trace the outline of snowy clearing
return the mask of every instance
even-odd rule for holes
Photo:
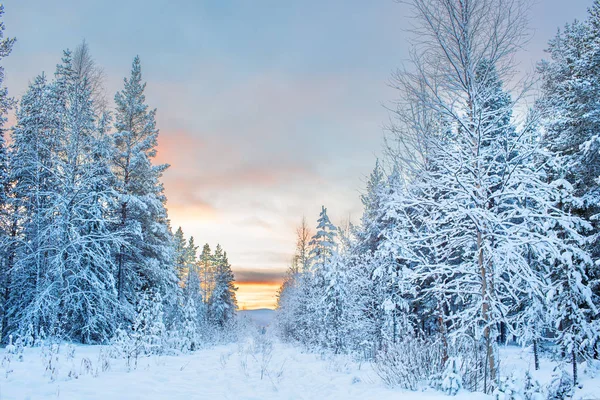
[[[275,342],[270,352],[269,338],[249,339],[242,343],[223,345],[182,356],[156,356],[140,358],[137,369],[128,371],[124,359],[109,359],[109,370],[102,372],[100,353],[111,350],[105,346],[74,346],[74,357],[70,360],[68,356],[70,346],[60,345],[58,366],[54,382],[46,370],[42,348],[26,348],[22,363],[15,359],[0,369],[0,400],[23,399],[143,399],[147,400],[166,399],[354,399],[450,399],[445,395],[431,389],[415,392],[389,388],[384,385],[369,363],[356,363],[346,356],[325,357],[303,353],[295,347]],[[503,375],[514,371],[521,375],[532,363],[529,352],[515,347],[502,349],[508,362],[504,365]],[[586,375],[582,376],[583,388],[576,395],[576,399],[595,399],[600,392],[600,378],[591,379]],[[542,370],[531,374],[542,383],[550,379],[553,364],[543,359]],[[455,399],[486,399],[494,397],[461,390]],[[79,376],[69,378],[69,374]]]

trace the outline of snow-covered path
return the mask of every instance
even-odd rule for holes
[[[82,359],[87,358],[97,367],[99,346],[77,346],[74,360],[67,360],[62,354],[56,379],[53,383],[45,372],[40,348],[25,349],[24,362],[13,360],[10,367],[14,370],[6,377],[4,368],[0,368],[0,400],[17,399],[96,399],[100,400],[141,399],[147,400],[210,399],[261,399],[376,399],[380,400],[401,398],[438,399],[447,397],[435,392],[411,393],[390,389],[381,384],[369,364],[358,365],[343,357],[338,357],[333,360],[322,360],[318,355],[301,353],[295,348],[278,343],[273,344],[272,358],[265,357],[263,352],[256,352],[256,345],[252,341],[242,344],[234,344],[198,351],[190,355],[141,358],[137,370],[127,372],[123,360],[111,360],[111,369],[96,376],[83,374]],[[77,379],[68,379],[70,370],[81,374]],[[261,380],[261,366],[265,367]]]
[[[490,399],[494,397],[462,391],[455,397],[448,397],[431,389],[421,393],[389,388],[382,384],[370,363],[359,364],[344,356],[322,358],[318,355],[302,353],[298,348],[280,343],[266,336],[256,335],[242,342],[209,348],[188,355],[140,357],[137,369],[128,371],[124,359],[110,359],[110,370],[102,372],[100,355],[101,349],[106,354],[107,348],[100,346],[75,346],[74,358],[68,358],[69,348],[63,345],[59,349],[56,375],[53,382],[45,368],[46,357],[42,348],[26,348],[22,362],[13,359],[7,364],[5,349],[0,349],[0,400],[47,399],[102,400],[140,399],[147,400],[192,400],[196,399],[225,400],[313,399],[368,400],[393,400]],[[531,351],[513,347],[503,348],[505,374],[531,369]],[[600,391],[600,376],[593,379],[582,374],[585,384],[576,399],[595,399]],[[532,375],[541,382],[548,382],[554,364],[544,359],[541,371],[532,371]],[[77,379],[68,376],[78,374]],[[86,368],[86,362],[92,367]]]

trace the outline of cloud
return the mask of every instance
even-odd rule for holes
[[[250,217],[242,219],[239,223],[243,226],[254,227],[259,227],[266,230],[271,230],[274,226],[263,219],[259,218],[260,217],[252,216],[254,217]]]
[[[275,283],[280,284],[283,280],[285,272],[279,271],[270,271],[261,270],[263,271],[251,270],[235,270],[234,273],[236,282],[241,283],[260,283],[258,282],[267,283]]]

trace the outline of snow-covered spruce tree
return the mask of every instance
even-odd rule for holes
[[[564,353],[572,359],[574,382],[577,378],[577,360],[581,358],[598,357],[600,352],[599,336],[594,333],[600,321],[597,308],[600,304],[600,269],[598,265],[600,250],[598,238],[600,234],[600,187],[598,179],[600,172],[600,138],[598,124],[600,116],[600,60],[600,2],[596,0],[591,7],[586,21],[570,23],[549,42],[549,59],[540,63],[538,68],[542,79],[542,95],[538,102],[538,107],[543,114],[542,124],[545,130],[544,142],[553,157],[551,175],[554,180],[564,180],[560,186],[570,192],[557,199],[557,206],[567,212],[584,219],[588,224],[579,225],[579,233],[588,236],[588,242],[583,247],[591,253],[592,262],[587,262],[577,257],[554,266],[552,274],[553,285],[561,288],[556,311],[558,320],[559,342]],[[564,237],[564,228],[557,227],[559,237]]]
[[[54,214],[51,210],[51,204],[54,200],[55,189],[60,185],[53,171],[56,160],[56,142],[55,137],[59,136],[51,117],[49,87],[45,76],[41,75],[35,78],[22,98],[17,113],[17,124],[14,130],[10,156],[10,177],[13,184],[11,191],[11,206],[18,222],[18,235],[14,235],[14,264],[10,274],[10,289],[8,301],[8,320],[6,329],[10,331],[27,330],[27,336],[37,340],[55,324],[57,313],[55,300],[58,296],[49,267],[49,258],[54,250],[53,243],[53,234]]]
[[[137,309],[130,334],[130,338],[138,344],[139,350],[142,354],[150,355],[153,354],[163,354],[166,349],[167,338],[166,335],[167,331],[164,324],[163,303],[160,293],[145,292],[140,295],[141,298],[137,305]]]
[[[194,351],[200,346],[200,322],[198,318],[198,307],[193,297],[188,297],[184,299],[182,314],[180,321],[179,334],[182,340],[181,347],[181,351]]]
[[[361,195],[361,201],[363,205],[363,214],[361,218],[361,224],[360,228],[356,230],[357,241],[361,251],[373,253],[377,248],[380,233],[383,228],[381,210],[381,198],[386,187],[385,176],[379,160],[377,158],[375,166],[368,179],[366,189],[366,193]]]
[[[175,268],[179,281],[180,286],[183,286],[185,284],[186,276],[188,269],[188,254],[187,241],[184,235],[183,231],[181,227],[179,227],[173,236],[174,254]]]
[[[139,57],[135,57],[130,77],[124,80],[124,88],[114,96],[116,105],[113,166],[116,177],[120,203],[118,211],[120,220],[119,228],[126,237],[127,245],[122,245],[116,253],[116,274],[118,298],[127,311],[125,317],[130,319],[140,293],[150,290],[160,292],[165,300],[173,293],[177,282],[172,260],[172,246],[165,205],[166,200],[160,178],[167,165],[152,165],[152,159],[156,154],[158,131],[155,125],[155,110],[149,110],[146,104]]]
[[[380,331],[381,340],[394,344],[407,334],[411,334],[413,330],[409,324],[408,319],[412,304],[413,292],[406,275],[407,262],[404,258],[402,251],[403,238],[407,233],[407,224],[411,222],[406,215],[402,215],[398,210],[402,210],[402,192],[403,184],[399,169],[394,165],[392,172],[387,178],[385,185],[380,184],[378,225],[380,230],[373,251],[373,263],[374,269],[371,276],[376,288],[374,293],[377,297],[379,305]]]
[[[0,341],[4,341],[4,334],[8,324],[7,315],[7,304],[10,288],[10,271],[14,261],[13,248],[11,245],[11,237],[14,236],[16,228],[14,218],[8,200],[9,190],[8,151],[4,135],[6,131],[4,125],[7,121],[6,116],[8,110],[12,108],[14,104],[14,100],[8,96],[8,92],[7,88],[3,86],[4,80],[4,69],[0,64],[0,242],[2,249],[0,252]],[[4,37],[4,32],[5,28],[4,23],[0,20],[0,61],[11,53],[15,40],[14,38],[8,38]],[[0,18],[4,13],[4,7],[0,4]]]
[[[102,117],[96,123],[87,77],[76,74],[72,67],[70,52],[66,51],[57,69],[55,81],[47,85],[44,77],[37,78],[27,95],[23,98],[12,149],[11,178],[14,183],[12,197],[18,231],[14,243],[16,261],[13,270],[18,295],[14,299],[18,322],[13,328],[37,338],[43,334],[62,335],[74,340],[86,342],[104,341],[111,337],[115,326],[115,311],[118,307],[114,293],[112,253],[121,241],[119,235],[112,230],[109,212],[115,201],[114,182],[110,168],[111,142],[106,134],[107,116]]]
[[[311,239],[309,243],[310,248],[309,256],[311,260],[311,268],[314,272],[320,270],[330,259],[337,250],[337,245],[336,241],[337,233],[337,229],[331,222],[327,214],[327,210],[323,205],[317,223],[317,230],[315,235]]]
[[[324,324],[328,306],[324,302],[325,294],[328,288],[330,289],[326,276],[328,264],[337,252],[337,245],[336,241],[337,233],[337,229],[331,222],[327,214],[327,209],[323,206],[317,221],[317,225],[316,232],[309,243],[311,249],[309,254],[311,267],[310,272],[303,275],[301,299],[305,303],[300,306],[306,310],[301,317],[305,317],[298,322],[303,324],[306,331],[302,333],[306,339],[309,346],[327,347],[328,341],[325,330],[326,328]]]
[[[572,217],[550,222],[547,226],[547,237],[557,243],[556,249],[550,249],[545,257],[550,271],[549,278],[551,289],[547,295],[550,320],[554,322],[554,328],[557,336],[556,340],[565,356],[572,363],[573,384],[577,386],[578,380],[577,364],[581,359],[590,360],[594,355],[594,348],[597,344],[599,335],[598,330],[598,321],[592,318],[598,314],[598,310],[592,299],[592,294],[589,277],[587,273],[592,263],[589,253],[585,251],[586,237],[577,233],[589,227],[576,217]],[[556,210],[563,210],[563,202],[572,201],[573,187],[564,180],[557,180],[552,183],[556,189],[553,193]]]
[[[60,194],[53,205],[59,216],[56,251],[50,261],[50,269],[60,271],[59,318],[61,322],[60,331],[69,338],[87,343],[107,341],[112,336],[115,328],[118,305],[113,274],[114,265],[112,253],[123,243],[119,233],[112,229],[115,221],[109,219],[110,212],[116,205],[115,181],[110,168],[111,143],[106,131],[106,116],[100,127],[96,125],[90,87],[87,78],[77,76],[71,66],[70,53],[66,52],[61,70],[66,80],[66,105],[64,117],[64,131],[56,167],[60,181]]]
[[[235,292],[237,289],[234,284],[234,276],[226,254],[218,244],[213,255],[214,265],[214,286],[210,293],[209,304],[210,319],[211,323],[220,328],[224,327],[233,320],[237,307],[237,302]]]
[[[573,213],[586,219],[594,224],[594,234],[598,234],[598,221],[596,217],[600,211],[600,187],[597,178],[600,174],[600,141],[598,123],[600,116],[600,101],[598,97],[600,90],[600,61],[598,57],[600,50],[600,2],[594,1],[586,21],[569,23],[549,43],[548,54],[550,59],[541,62],[538,68],[542,81],[542,95],[538,102],[539,109],[544,113],[543,124],[545,131],[544,140],[549,149],[559,160],[555,174],[567,180],[574,188],[574,196],[571,203],[563,205]],[[596,259],[600,256],[600,246],[597,240],[592,240],[590,246]]]
[[[186,270],[187,268],[184,290],[184,297],[193,299],[198,309],[198,316],[199,320],[202,320],[203,312],[201,312],[204,307],[203,302],[200,272],[196,258],[197,246],[195,246],[193,237],[190,237],[186,251],[187,249]]]

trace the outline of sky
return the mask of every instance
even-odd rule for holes
[[[97,63],[104,68],[107,96],[111,100],[129,72],[133,56],[140,55],[148,105],[157,109],[157,124],[160,130],[157,162],[171,164],[163,179],[168,201],[167,205],[173,229],[181,226],[187,236],[194,236],[196,244],[221,244],[228,254],[239,287],[238,300],[241,308],[274,307],[276,290],[295,250],[295,229],[303,216],[314,226],[322,204],[326,206],[334,224],[360,220],[361,211],[360,197],[367,177],[383,147],[384,128],[391,118],[386,108],[399,94],[389,86],[390,74],[408,60],[410,19],[407,6],[391,0],[226,0],[212,1],[190,0],[89,0],[4,0],[6,35],[18,37],[12,53],[4,62],[8,92],[18,98],[25,92],[29,81],[42,72],[52,74],[64,48],[74,48],[85,38]],[[564,23],[583,18],[592,0],[539,0],[530,7],[531,39],[518,57],[520,72],[529,73],[543,56],[547,42]]]

